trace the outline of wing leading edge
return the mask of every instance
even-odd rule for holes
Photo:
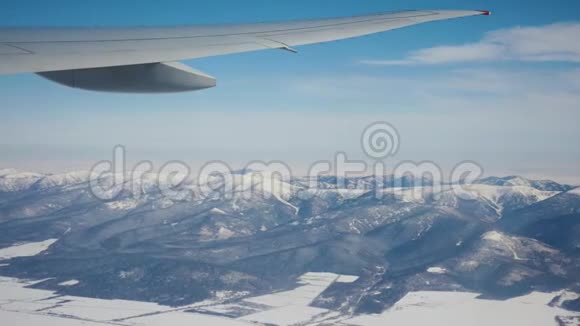
[[[172,62],[181,60],[276,48],[294,51],[293,47],[302,45],[332,41],[366,35],[432,21],[489,14],[485,11],[406,11],[342,18],[306,20],[274,23],[264,23],[233,25],[217,25],[178,27],[90,28],[0,28],[0,74],[25,73],[38,73]],[[83,70],[84,75],[89,73]]]

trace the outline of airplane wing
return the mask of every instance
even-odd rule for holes
[[[0,74],[35,73],[54,81],[70,86],[93,90],[127,92],[171,92],[201,89],[215,86],[215,78],[176,62],[182,60],[268,49],[282,49],[293,51],[295,46],[331,41],[361,36],[427,22],[476,15],[489,15],[489,11],[405,11],[344,18],[305,20],[273,23],[169,27],[91,28],[0,28]]]

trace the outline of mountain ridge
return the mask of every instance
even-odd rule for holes
[[[355,283],[332,286],[311,304],[317,306],[360,313],[377,313],[389,308],[409,292],[427,290],[474,291],[493,299],[504,299],[534,291],[580,291],[580,248],[575,239],[580,238],[580,196],[578,190],[551,182],[518,179],[508,185],[497,185],[496,178],[464,187],[473,197],[466,197],[448,187],[434,197],[431,187],[413,187],[410,179],[406,187],[392,188],[384,176],[346,179],[345,185],[366,182],[370,189],[337,189],[335,179],[321,179],[322,189],[306,189],[304,179],[294,178],[277,184],[243,183],[248,174],[237,174],[230,184],[216,184],[234,189],[233,197],[197,197],[180,200],[165,198],[159,188],[148,183],[139,199],[124,191],[115,199],[103,201],[93,197],[83,173],[48,176],[13,172],[0,174],[11,183],[0,193],[0,248],[13,246],[17,243],[59,239],[39,256],[11,258],[0,269],[0,275],[47,280],[35,286],[64,294],[148,301],[177,306],[209,298],[219,291],[235,291],[258,294],[295,287],[298,277],[309,272],[326,272],[360,277]],[[78,284],[59,286],[72,279],[78,280]],[[381,185],[382,196],[376,196],[376,185]],[[501,183],[513,181],[515,177],[505,177]]]

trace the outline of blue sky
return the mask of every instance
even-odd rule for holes
[[[0,132],[1,166],[46,170],[66,170],[86,167],[96,160],[108,158],[108,153],[116,143],[126,145],[133,159],[150,159],[160,161],[179,159],[198,163],[214,159],[225,159],[234,165],[257,159],[279,159],[301,166],[320,159],[329,159],[335,151],[345,151],[353,157],[362,156],[358,145],[361,128],[373,121],[389,121],[400,130],[402,141],[399,159],[432,160],[447,166],[462,160],[476,160],[484,166],[489,174],[519,174],[579,182],[580,152],[576,143],[580,118],[580,65],[576,57],[579,1],[437,1],[318,0],[178,1],[142,1],[5,1],[0,12],[0,23],[5,26],[97,26],[231,23],[342,16],[405,9],[491,9],[494,15],[432,23],[351,40],[301,47],[298,55],[280,51],[265,51],[185,61],[189,65],[217,77],[219,86],[206,91],[171,95],[129,95],[94,93],[65,88],[29,74],[0,76]],[[551,51],[541,47],[547,40],[555,40]]]

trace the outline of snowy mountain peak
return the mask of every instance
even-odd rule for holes
[[[89,181],[89,171],[76,171],[58,174],[46,174],[31,172],[21,172],[15,169],[4,169],[0,171],[0,192],[11,192],[24,191],[30,189],[39,190],[43,190],[56,187],[61,187],[80,184]]]
[[[7,171],[4,175],[0,177],[0,191],[5,192],[9,192],[20,191],[25,190],[29,188],[39,180],[45,176],[37,173],[25,172],[11,171]]]
[[[79,184],[84,183],[89,181],[90,172],[86,171],[76,171],[67,173],[48,175],[45,176],[34,186],[39,189],[45,189],[55,187],[59,187]]]
[[[531,187],[539,190],[548,191],[566,191],[571,189],[572,187],[568,185],[560,184],[554,181],[548,180],[531,180],[520,176],[516,176],[498,177],[494,176],[482,179],[477,183],[482,184],[501,186],[522,186]]]
[[[3,177],[10,174],[14,174],[18,172],[16,169],[11,168],[7,168],[5,169],[0,169],[0,177]]]
[[[495,231],[490,231],[481,236],[483,240],[494,241],[501,241],[504,239],[504,235],[502,233]]]
[[[576,187],[578,188],[575,188],[569,191],[568,193],[579,195],[580,195],[580,187]]]

